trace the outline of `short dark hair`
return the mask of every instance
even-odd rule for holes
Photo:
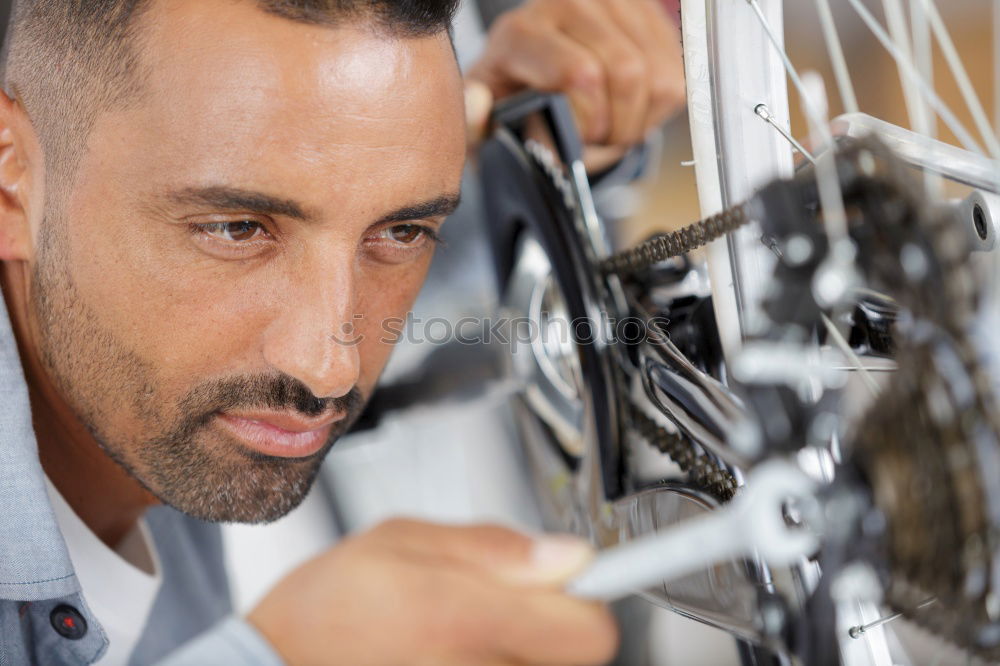
[[[71,165],[100,110],[126,104],[140,93],[143,80],[141,61],[136,48],[137,18],[156,0],[16,0],[4,43],[3,66],[4,89],[22,102],[41,138],[47,162],[60,171]],[[449,30],[459,0],[255,0],[263,11],[292,20],[332,26],[350,20],[367,20],[393,37],[423,37]]]

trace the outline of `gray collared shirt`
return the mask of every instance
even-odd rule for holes
[[[31,663],[49,666],[91,664],[103,657],[108,641],[99,620],[88,607],[49,502],[33,430],[27,388],[5,305],[0,297],[0,509],[0,666],[24,666]],[[263,637],[243,619],[233,615],[223,560],[221,535],[217,526],[187,517],[165,506],[149,510],[147,520],[163,567],[163,584],[129,664],[136,666],[203,666],[210,663],[238,666],[281,666],[283,662]],[[464,0],[458,27],[469,42],[462,50],[465,63],[476,57],[482,42],[475,0]],[[66,638],[53,625],[54,610],[66,606],[74,610],[86,622],[86,632],[79,638]],[[521,0],[491,0],[510,6]],[[0,9],[9,10],[9,2],[0,0]]]
[[[0,297],[0,508],[0,666],[38,664],[48,666],[92,664],[104,655],[108,641],[99,621],[88,607],[49,502],[34,434],[27,387],[4,301]],[[173,666],[212,664],[280,666],[283,662],[258,632],[241,618],[232,615],[218,526],[198,521],[163,506],[149,511],[148,521],[163,567],[163,583],[142,636],[132,656],[131,664]],[[70,630],[60,624],[70,612]]]

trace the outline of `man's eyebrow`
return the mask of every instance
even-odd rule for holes
[[[293,200],[285,199],[259,192],[224,186],[186,188],[172,193],[168,195],[169,200],[176,204],[185,205],[197,205],[233,211],[245,211],[265,215],[288,217],[304,221],[309,218],[302,206]]]
[[[282,216],[304,221],[308,221],[311,217],[299,203],[289,199],[284,199],[260,192],[224,186],[186,188],[169,194],[168,197],[171,202],[182,205],[196,205],[234,211],[243,211],[266,215]],[[401,222],[447,216],[454,212],[459,205],[460,197],[459,193],[450,193],[416,204],[403,207],[385,215],[375,222],[373,226],[393,222]]]
[[[380,218],[375,224],[383,224],[391,222],[402,222],[448,216],[456,210],[460,201],[460,196],[457,192],[440,196],[428,201],[398,209]]]

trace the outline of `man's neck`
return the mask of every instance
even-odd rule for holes
[[[156,503],[155,498],[143,488],[103,451],[88,431],[74,419],[70,423],[55,415],[50,405],[40,401],[38,392],[29,383],[34,425],[41,463],[45,473],[74,511],[102,542],[114,549],[134,527],[148,507]]]
[[[0,283],[11,320],[29,390],[33,422],[41,464],[47,476],[74,511],[102,542],[113,548],[130,532],[148,507],[157,503],[156,499],[120,466],[109,457],[67,404],[46,373],[34,350],[39,346],[28,342],[35,339],[28,315],[28,288],[22,265],[1,263]]]

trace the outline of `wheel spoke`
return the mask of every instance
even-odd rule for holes
[[[958,84],[964,100],[987,147],[992,157],[1000,160],[1000,144],[991,126],[986,113],[977,95],[946,27],[939,13],[933,0],[922,0],[918,3],[922,6],[947,63],[952,74]]]
[[[816,175],[824,226],[830,245],[830,259],[834,270],[841,271],[845,277],[845,283],[850,282],[846,278],[855,255],[854,245],[849,236],[847,218],[836,163],[836,152],[833,148],[832,137],[827,144],[832,148],[818,156],[816,166]],[[803,82],[802,102],[803,110],[810,107],[813,113],[807,113],[810,124],[810,132],[814,141],[819,141],[825,134],[829,134],[828,105],[822,77],[814,72],[806,72],[807,80]]]
[[[922,3],[918,2],[911,5],[911,26],[913,49],[913,60],[923,79],[934,86],[933,50],[933,45],[931,33],[926,11]],[[933,139],[937,137],[937,122],[933,114],[927,114],[925,118],[927,123],[925,134]]]
[[[785,69],[790,79],[797,90],[802,100],[803,110],[810,122],[818,131],[824,147],[833,150],[833,137],[827,126],[818,120],[825,114],[819,114],[817,109],[813,107],[810,97],[797,70],[791,61],[764,14],[757,0],[747,0],[754,11],[769,40],[782,60]]]
[[[914,82],[924,97],[955,135],[961,144],[969,150],[983,154],[983,149],[967,129],[922,77],[910,61],[898,50],[890,37],[866,7],[862,4],[861,0],[847,0],[875,37],[897,62],[903,75]]]
[[[994,0],[993,5],[993,74],[994,114],[994,128],[1000,134],[1000,0]]]
[[[816,4],[824,34],[825,41],[834,72],[842,102],[846,113],[855,113],[860,111],[855,92],[833,16],[830,9],[829,0],[816,0]]]
[[[899,78],[903,89],[905,102],[911,127],[916,132],[927,135],[929,131],[928,120],[929,115],[914,79],[906,75],[904,67],[913,67],[913,60],[904,12],[900,0],[882,0],[884,10],[891,39],[895,49],[903,56],[896,61],[899,72]]]
[[[913,51],[913,61],[924,80],[934,86],[933,41],[925,7],[920,1],[910,5],[911,15],[911,27]],[[936,116],[920,96],[922,131],[930,139],[936,139],[938,130]],[[929,195],[933,197],[940,197],[943,191],[943,180],[933,169],[924,169],[923,173],[925,186]]]
[[[786,130],[774,117],[766,105],[762,103],[756,106],[754,110],[757,115],[774,129],[787,141],[791,144],[793,148],[805,157],[810,163],[815,164],[817,159],[798,141],[791,135],[790,130]]]
[[[880,394],[880,387],[867,368],[839,330],[834,323],[825,313],[821,315],[824,326],[835,344],[859,373],[864,383],[871,393],[873,397],[877,398]]]

